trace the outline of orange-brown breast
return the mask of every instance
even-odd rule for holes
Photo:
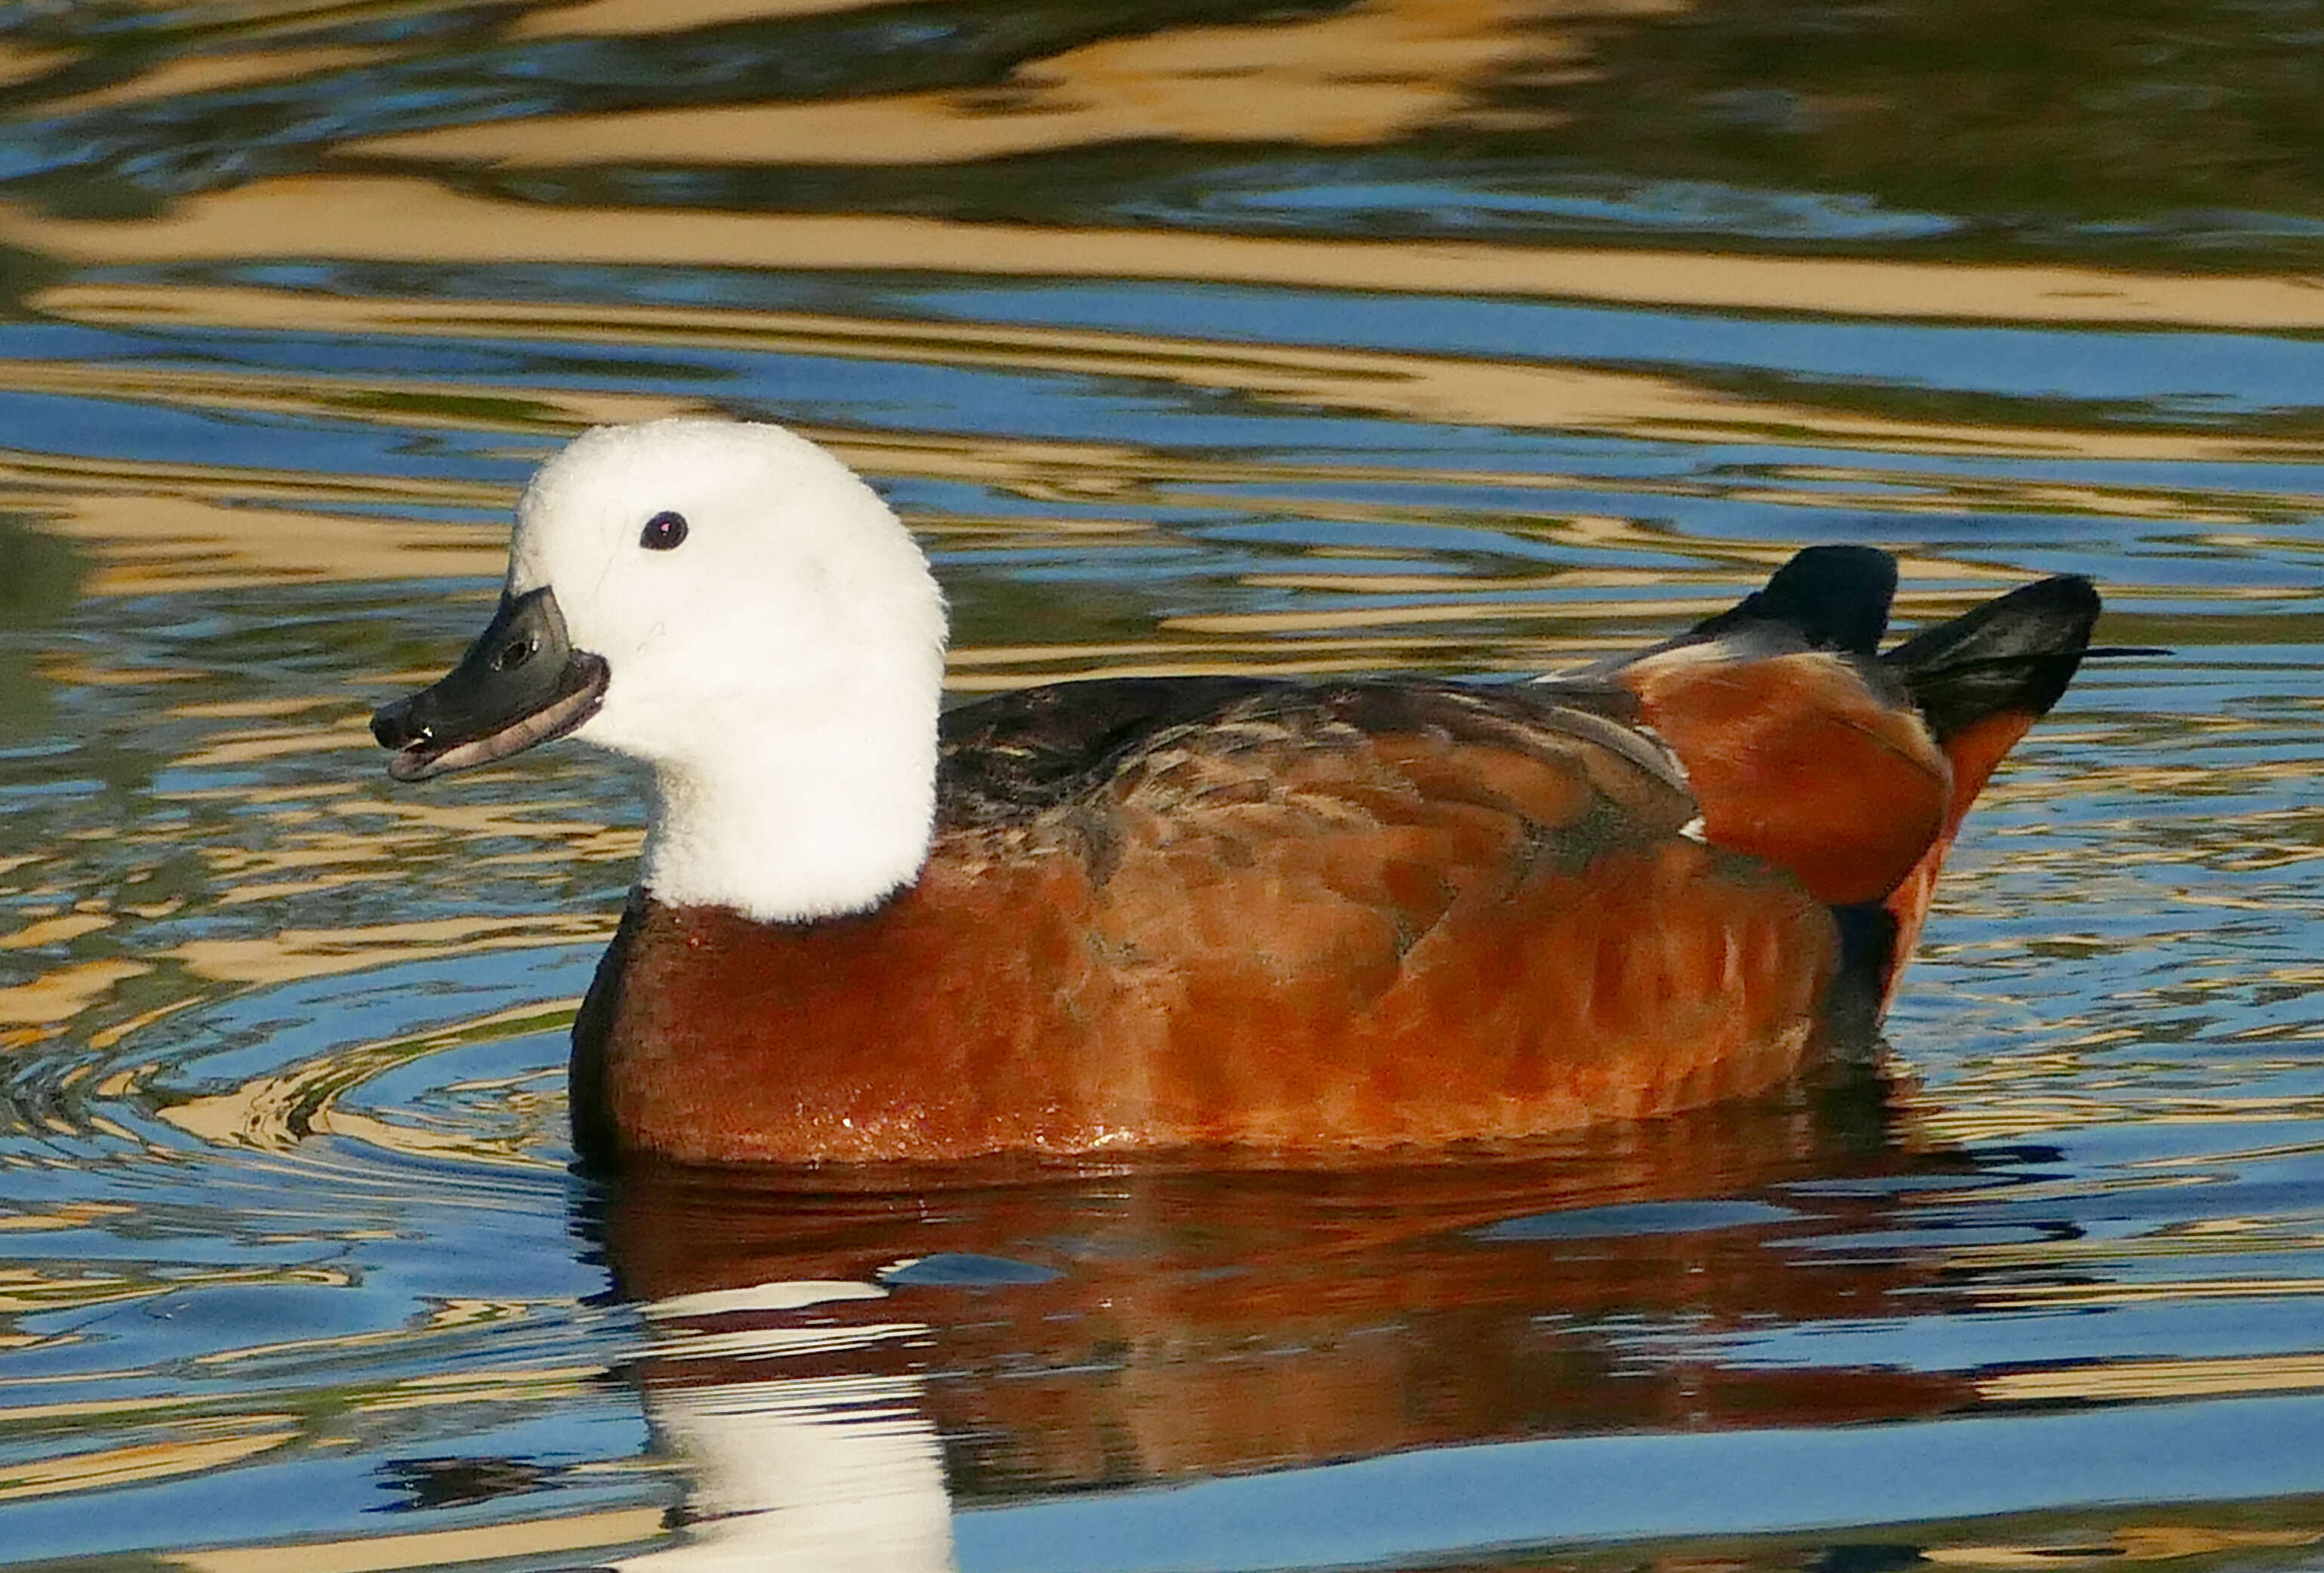
[[[1646,720],[1679,756],[1702,807],[1706,837],[1715,845],[1762,857],[1793,872],[1817,898],[1835,905],[1882,900],[1914,868],[1940,833],[1953,799],[1952,771],[1916,711],[1876,691],[1856,664],[1829,652],[1806,652],[1741,661],[1719,660],[1712,646],[1693,646],[1648,659],[1618,671],[1615,679],[1637,695]]]
[[[1294,1155],[1507,1140],[1700,1105],[1776,1086],[1813,1053],[1838,944],[1830,912],[1791,875],[1678,835],[1694,805],[1665,777],[1585,732],[1363,733],[1334,724],[1265,720],[1199,731],[1148,752],[1093,791],[1019,824],[944,828],[920,881],[871,914],[807,925],[762,926],[725,912],[635,903],[576,1032],[576,1127],[597,1147],[703,1161],[939,1159],[1003,1150],[1056,1152],[1238,1144]]]

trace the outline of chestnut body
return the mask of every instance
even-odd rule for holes
[[[996,799],[964,781],[996,750],[1015,760],[1059,735],[1019,705],[1013,749],[968,710],[930,859],[918,880],[872,912],[803,924],[759,924],[730,912],[634,898],[576,1030],[575,1118],[586,1152],[711,1161],[941,1159],[1009,1149],[1056,1152],[1209,1145],[1257,1147],[1292,1156],[1524,1138],[1606,1118],[1654,1115],[1775,1087],[1822,1046],[1841,948],[1831,911],[1784,870],[1681,835],[1698,809],[1646,738],[1532,690],[1256,685],[1200,721],[1157,728],[1088,779]],[[1139,685],[1095,683],[1043,691],[1121,716],[1139,714]]]

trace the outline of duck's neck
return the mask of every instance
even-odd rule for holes
[[[763,922],[796,922],[867,911],[916,878],[927,856],[933,831],[937,755],[937,690],[930,683],[924,703],[898,704],[890,693],[873,705],[850,706],[844,695],[819,695],[807,714],[732,716],[716,749],[657,769],[657,801],[641,868],[648,893],[667,904],[722,906]]]

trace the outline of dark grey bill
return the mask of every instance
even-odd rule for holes
[[[394,780],[412,782],[489,763],[572,732],[595,714],[604,699],[611,671],[603,657],[573,649],[552,591],[545,586],[518,597],[504,593],[493,621],[448,674],[429,688],[383,707],[373,716],[372,731],[381,745],[396,751],[387,768]]]

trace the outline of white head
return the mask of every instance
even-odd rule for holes
[[[648,889],[666,902],[726,906],[763,921],[795,921],[867,909],[917,874],[931,839],[945,623],[941,594],[918,546],[879,495],[829,453],[779,427],[705,419],[675,419],[588,431],[541,467],[518,505],[507,588],[512,598],[549,589],[572,652],[603,658],[602,700],[571,735],[650,763],[659,791],[641,875]]]

